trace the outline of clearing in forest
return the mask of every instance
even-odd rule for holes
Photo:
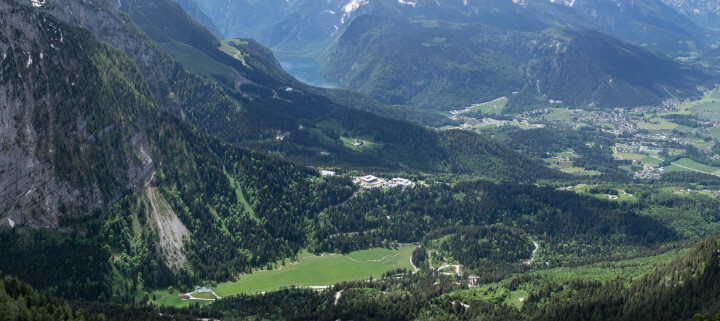
[[[358,251],[347,254],[325,254],[321,256],[317,256],[310,254],[302,254],[297,262],[290,262],[286,260],[287,264],[274,270],[256,272],[240,276],[235,282],[227,282],[219,284],[215,289],[216,293],[223,297],[243,293],[251,294],[272,291],[285,287],[295,286],[300,287],[323,286],[333,285],[342,281],[359,280],[366,279],[370,277],[377,278],[381,277],[382,273],[399,268],[403,268],[413,271],[409,260],[416,246],[401,246],[396,250],[392,249],[380,248]]]

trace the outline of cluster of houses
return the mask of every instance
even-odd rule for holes
[[[397,177],[390,180],[389,181],[381,178],[376,177],[372,175],[365,175],[367,176],[355,177],[352,181],[358,184],[364,188],[384,188],[407,187],[413,187],[414,183],[408,179],[402,178]]]
[[[361,148],[365,146],[365,142],[357,139],[354,139],[352,145],[356,147]]]
[[[200,294],[201,293],[214,293],[212,289],[209,287],[205,287],[195,286],[195,291],[188,293],[183,293],[178,295],[178,297],[182,300],[196,299],[191,296],[191,294],[196,293]]]

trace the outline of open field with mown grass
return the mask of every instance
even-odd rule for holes
[[[401,246],[397,250],[381,248],[352,252],[346,255],[336,254],[325,254],[321,256],[317,256],[310,254],[304,254],[300,256],[297,262],[287,264],[275,270],[265,271],[260,271],[238,277],[236,281],[221,283],[214,290],[218,295],[223,296],[244,293],[257,293],[277,290],[284,287],[296,286],[300,287],[332,285],[342,281],[357,280],[365,279],[370,277],[379,278],[383,273],[393,269],[404,268],[411,270],[410,258],[415,246]]]
[[[672,163],[672,165],[665,168],[667,172],[668,171],[694,171],[714,175],[720,175],[720,168],[718,168],[698,163],[690,159],[686,158],[681,159]]]
[[[653,118],[646,122],[641,122],[637,124],[638,128],[653,130],[670,130],[675,129],[678,125],[659,117],[657,118]]]
[[[660,159],[649,156],[647,156],[639,160],[644,164],[646,164],[655,166],[659,166],[662,162]]]
[[[502,112],[508,100],[505,96],[492,101],[476,105],[475,105],[468,111],[473,112],[481,111],[481,113],[491,115],[491,114],[498,115],[502,114]]]
[[[410,263],[410,258],[416,246],[402,246],[396,249],[377,248],[352,252],[344,255],[340,254],[325,254],[318,256],[308,253],[300,254],[297,262],[290,262],[286,260],[287,264],[281,267],[278,262],[278,269],[266,271],[257,271],[253,273],[239,276],[236,281],[218,284],[213,290],[221,297],[244,293],[250,294],[273,291],[286,287],[296,286],[301,287],[333,285],[343,281],[361,280],[371,277],[380,278],[384,272],[398,268],[413,269]],[[181,294],[177,290],[170,294],[167,289],[150,292],[150,302],[159,305],[185,307],[195,303],[203,305],[211,303],[213,301],[195,300],[181,300],[177,295]],[[212,294],[193,294],[194,297],[213,298]],[[157,300],[152,300],[153,294]]]

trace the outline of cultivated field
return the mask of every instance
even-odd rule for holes
[[[693,171],[700,172],[713,175],[720,175],[720,168],[713,167],[706,165],[698,163],[687,158],[683,158],[673,163],[673,165],[666,167],[666,171]]]

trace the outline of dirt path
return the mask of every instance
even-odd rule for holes
[[[447,265],[447,264],[438,268],[438,271],[442,270],[445,268],[450,267],[454,267],[455,269],[455,273],[453,274],[460,275],[460,265]],[[451,275],[454,273],[448,272],[442,272],[443,274],[447,275]]]
[[[346,258],[354,262],[360,263],[373,262],[380,262],[384,260],[389,257],[393,257],[398,255],[400,254],[388,254],[379,259],[374,259],[362,261],[357,260],[348,256],[342,255],[342,257]]]
[[[186,293],[184,294],[189,296],[189,300],[211,301],[216,301],[217,299],[221,299],[223,298],[219,296],[213,291],[209,292],[211,293],[217,298],[215,299],[198,298],[192,295],[197,293],[195,290],[194,292]]]
[[[455,304],[459,304],[465,308],[470,308],[470,305],[466,304],[463,303],[463,302],[455,300],[455,301],[450,302],[455,305]]]
[[[413,261],[413,257],[411,253],[410,261],[411,265],[412,266],[414,270],[413,273],[416,273],[420,270],[414,265]]]

